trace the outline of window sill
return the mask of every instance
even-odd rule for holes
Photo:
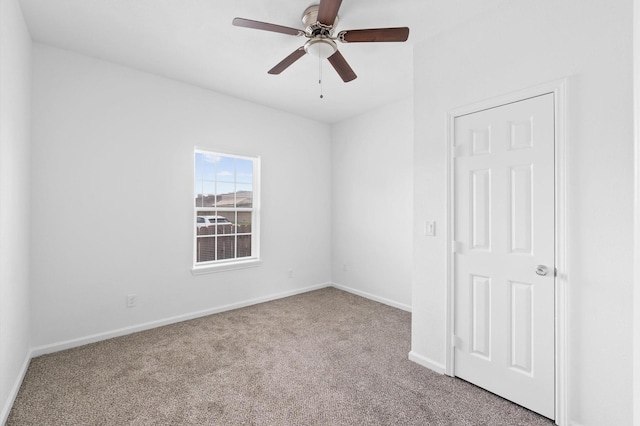
[[[218,264],[214,264],[194,266],[192,269],[192,275],[200,275],[219,272],[257,267],[262,264],[262,260],[258,259],[251,259],[249,260],[244,260]]]

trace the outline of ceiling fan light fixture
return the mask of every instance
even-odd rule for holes
[[[318,57],[321,59],[325,59],[333,55],[337,50],[337,45],[333,40],[324,38],[315,38],[308,41],[304,46],[305,51],[310,55],[314,57]]]

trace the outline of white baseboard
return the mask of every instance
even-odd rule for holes
[[[413,351],[411,351],[408,356],[409,360],[410,360],[437,373],[441,374],[445,374],[446,369],[444,364],[439,363],[432,360],[427,357],[420,355]]]
[[[31,357],[35,357],[105,340],[184,321],[231,310],[279,299],[328,287],[332,287],[372,300],[406,311],[411,312],[411,306],[335,283],[329,282],[279,293],[236,303],[153,321],[109,331],[31,348]]]
[[[32,349],[31,356],[35,357],[100,341],[130,334],[163,326],[188,320],[236,309],[283,298],[316,290],[332,286],[332,283],[324,283],[307,287],[279,293],[236,303],[167,318],[148,322],[101,333],[36,347]]]
[[[16,398],[25,376],[29,365],[30,361],[33,357],[32,351],[28,351],[26,355],[17,377],[12,387],[7,399],[4,404],[0,413],[0,425],[5,425]]]
[[[378,296],[343,285],[335,283],[331,285],[336,288],[359,296],[381,303],[403,310],[409,312],[413,311],[411,306],[382,297]]]

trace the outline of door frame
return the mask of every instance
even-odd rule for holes
[[[455,367],[454,358],[455,354],[454,321],[455,316],[454,267],[455,242],[453,239],[455,206],[454,187],[454,159],[455,155],[454,142],[454,122],[457,117],[547,94],[554,94],[555,178],[555,264],[557,271],[555,285],[555,423],[561,426],[568,425],[568,359],[569,355],[568,316],[568,276],[567,223],[566,219],[567,205],[566,179],[567,171],[566,132],[567,114],[566,110],[567,88],[567,79],[560,79],[507,94],[476,102],[450,110],[447,115],[447,227],[447,278],[445,374],[455,377]]]

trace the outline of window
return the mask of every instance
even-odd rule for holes
[[[258,226],[259,222],[259,162],[259,158],[223,154],[196,149],[195,153],[194,208],[194,272],[221,269],[232,269],[236,267],[253,266],[259,258]]]

